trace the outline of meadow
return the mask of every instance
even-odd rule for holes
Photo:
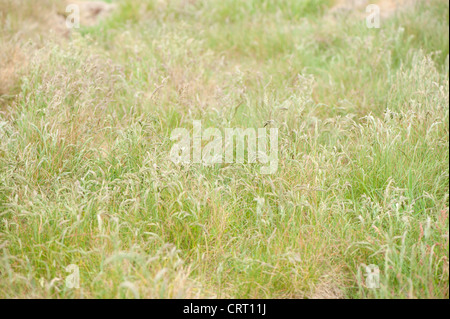
[[[342,0],[111,0],[112,11],[94,23],[70,30],[65,26],[66,0],[0,0],[0,298],[449,298],[449,4],[447,0],[397,1],[373,0],[381,9],[380,28],[367,28],[365,5],[346,6]],[[180,127],[192,131],[192,122],[201,120],[204,128],[278,128],[278,167],[273,174],[260,174],[260,163],[176,164],[168,159],[172,146],[171,133]],[[367,287],[366,265],[375,265],[379,270],[379,288]],[[79,288],[67,287],[68,265],[79,267]]]

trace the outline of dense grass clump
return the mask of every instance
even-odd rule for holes
[[[190,298],[194,297],[249,298],[449,298],[449,83],[449,3],[443,0],[403,1],[396,8],[376,0],[383,12],[380,29],[366,28],[364,9],[341,10],[341,1],[247,0],[106,1],[117,4],[111,14],[92,26],[83,26],[67,35],[54,26],[66,6],[63,0],[22,1],[0,0],[0,298]],[[272,175],[261,175],[257,164],[176,165],[169,160],[172,130],[182,127],[191,131],[193,120],[201,120],[204,128],[275,127],[279,129],[279,169]],[[380,268],[380,289],[367,289],[364,265],[374,264]],[[66,267],[72,263],[80,268],[80,289],[65,287]],[[257,199],[265,199],[260,208]]]

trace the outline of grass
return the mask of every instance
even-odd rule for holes
[[[333,12],[335,1],[213,0],[140,1],[116,0],[117,9],[99,24],[73,31],[68,38],[47,31],[52,20],[44,17],[64,11],[64,1],[44,0],[38,2],[0,0],[0,298],[437,298],[449,298],[449,148],[449,113],[448,2],[441,0],[416,1],[382,19],[381,29],[367,29],[364,20]],[[192,120],[202,120],[203,127],[262,127],[268,120],[279,129],[279,165],[276,174],[260,175],[258,165],[246,164],[204,166],[197,164],[178,166],[168,160],[171,130],[181,127],[192,129]],[[376,264],[380,270],[380,289],[366,288],[363,265]],[[69,263],[80,268],[80,289],[70,289],[64,285]],[[261,214],[257,214],[257,198],[265,198]]]

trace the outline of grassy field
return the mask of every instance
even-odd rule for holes
[[[365,7],[349,11],[334,0],[117,0],[111,13],[94,24],[69,31],[64,28],[65,0],[0,0],[0,298],[449,298],[449,5],[447,0],[402,1],[395,9],[385,1],[371,1],[381,6],[381,28],[367,28]],[[172,147],[171,132],[178,128],[192,129],[193,120],[201,120],[204,128],[278,128],[278,170],[272,174],[260,174],[260,164],[177,165],[168,159]],[[380,288],[367,288],[365,264],[379,267]],[[80,288],[67,287],[68,265],[79,266]],[[265,199],[259,208],[257,199]]]

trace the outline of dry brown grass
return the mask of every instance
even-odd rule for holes
[[[66,27],[65,20],[67,15],[65,11],[66,6],[70,4],[77,4],[80,8],[81,17],[80,21],[82,25],[90,26],[95,25],[98,21],[111,13],[115,7],[114,5],[96,1],[78,1],[68,0],[64,1],[50,0],[40,0],[37,7],[34,2],[27,0],[0,0],[0,41],[1,45],[0,54],[0,105],[5,104],[5,100],[9,99],[18,93],[18,82],[21,72],[25,70],[30,60],[35,52],[46,44],[51,42],[62,43],[66,41],[70,35],[70,30]]]

